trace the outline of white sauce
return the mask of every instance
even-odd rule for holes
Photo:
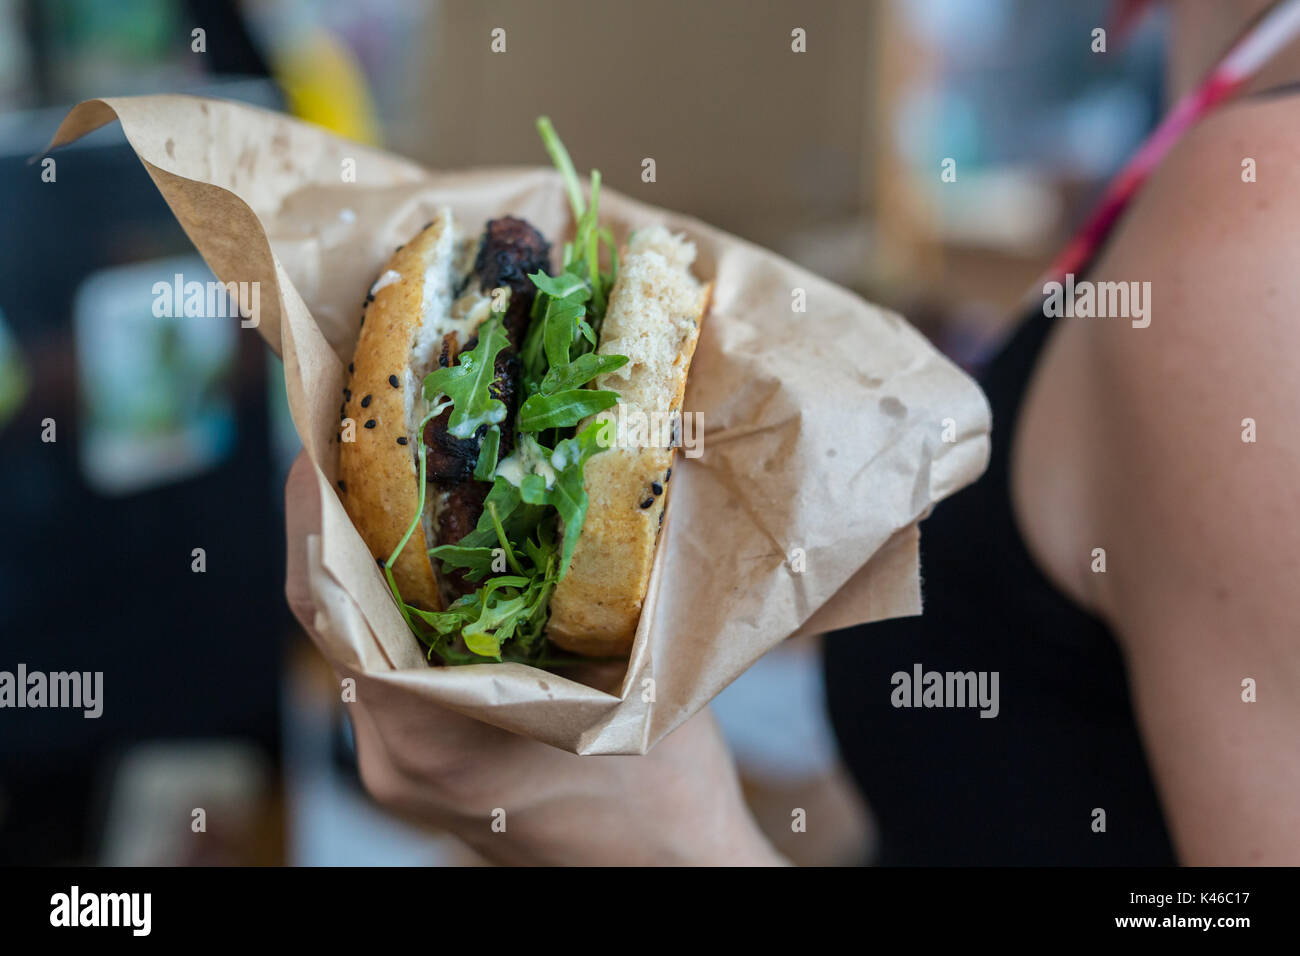
[[[536,474],[543,477],[548,489],[552,487],[557,476],[556,468],[540,453],[541,449],[537,442],[527,435],[523,435],[516,451],[506,458],[499,462],[495,475],[504,478],[515,487],[519,487],[524,477],[530,474]]]

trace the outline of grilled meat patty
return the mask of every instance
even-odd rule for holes
[[[491,395],[504,403],[508,412],[501,426],[500,459],[512,452],[515,438],[511,423],[517,408],[521,365],[517,353],[529,325],[536,289],[527,275],[549,268],[549,244],[533,226],[517,217],[505,217],[488,222],[471,272],[466,276],[459,293],[476,280],[481,293],[490,295],[492,290],[504,286],[511,290],[503,322],[509,343],[496,358]],[[438,511],[437,544],[454,544],[476,527],[490,484],[472,478],[486,426],[465,440],[448,434],[451,408],[426,424],[423,437],[426,448],[427,479],[433,494],[447,495]],[[474,585],[458,573],[445,578],[447,589],[458,595],[474,590]],[[446,337],[438,363],[445,367],[455,362],[458,352],[453,336]],[[460,348],[471,349],[477,344],[477,334]]]

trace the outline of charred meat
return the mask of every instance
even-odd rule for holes
[[[528,275],[549,268],[549,244],[531,224],[512,216],[489,221],[480,243],[472,272],[457,291],[461,293],[475,280],[482,294],[503,286],[511,290],[503,322],[510,344],[496,358],[491,395],[506,404],[506,422],[512,421],[518,401],[520,363],[516,353],[527,331],[536,290]],[[438,541],[447,544],[455,543],[476,527],[490,483],[475,480],[473,476],[486,426],[465,440],[449,435],[450,408],[426,425],[423,437],[426,448],[427,479],[434,494],[445,494],[438,510]],[[444,341],[438,364],[444,367],[455,362],[458,351],[472,349],[478,341],[475,335],[457,349],[453,336]],[[473,590],[474,585],[457,574],[447,579],[448,589],[459,595]],[[514,448],[513,428],[502,427],[499,457],[504,459]]]

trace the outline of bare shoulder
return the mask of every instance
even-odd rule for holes
[[[1300,446],[1296,422],[1300,409],[1300,98],[1243,102],[1214,115],[1186,136],[1147,186],[1091,279],[1125,281],[1145,291],[1146,327],[1114,318],[1082,320],[1070,339],[1090,376],[1082,402],[1096,418],[1089,450],[1090,501],[1099,531],[1117,544],[1121,572],[1106,578],[1098,593],[1100,606],[1127,632],[1157,631],[1148,615],[1201,617],[1208,612],[1281,607],[1278,590],[1300,565]]]
[[[1300,614],[1300,314],[1300,100],[1276,100],[1233,106],[1192,131],[1152,178],[1088,281],[1126,283],[1142,292],[1143,316],[1138,324],[1123,317],[1064,319],[1035,382],[1039,409],[1026,416],[1025,431],[1038,428],[1026,466],[1056,477],[1057,498],[1078,508],[1066,534],[1045,535],[1091,607],[1109,623],[1125,652],[1137,716],[1176,844],[1185,863],[1293,863],[1300,858],[1300,835],[1293,827],[1300,781],[1300,642],[1294,626]],[[1056,513],[1038,499],[1039,532]],[[1089,562],[1103,550],[1104,570]]]

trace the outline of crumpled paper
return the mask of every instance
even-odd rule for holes
[[[412,706],[440,706],[579,754],[644,753],[713,698],[760,656],[789,636],[920,613],[917,524],[934,504],[977,478],[988,462],[990,413],[980,389],[903,320],[765,250],[693,219],[602,190],[601,217],[620,243],[631,229],[657,223],[685,232],[698,246],[697,275],[715,286],[690,376],[683,410],[703,416],[702,456],[677,458],[667,518],[630,661],[548,671],[517,664],[430,668],[335,493],[339,395],[358,331],[362,300],[389,255],[446,204],[471,224],[505,213],[526,217],[557,245],[573,231],[561,179],[550,169],[518,168],[436,172],[272,112],[225,101],[178,96],[149,96],[86,101],[69,112],[50,145],[54,149],[115,119],[192,241],[222,282],[260,282],[259,333],[284,360],[289,406],[320,486],[319,534],[306,541],[313,638],[338,672],[356,676],[362,692],[404,695]],[[806,312],[794,311],[796,289],[806,295]]]

